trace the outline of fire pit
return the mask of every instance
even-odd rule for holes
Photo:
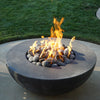
[[[58,94],[66,92],[71,90],[79,86],[86,81],[91,74],[94,68],[96,61],[96,57],[93,51],[90,50],[90,49],[83,45],[78,42],[74,42],[73,45],[73,49],[75,52],[76,57],[74,61],[69,64],[68,64],[65,66],[61,66],[56,68],[49,67],[45,67],[37,66],[32,63],[29,62],[26,58],[26,52],[31,44],[37,39],[31,39],[33,40],[31,40],[27,41],[20,44],[19,44],[10,50],[7,55],[7,66],[9,71],[12,76],[16,81],[17,82],[22,86],[31,91],[36,93],[47,94]],[[70,41],[66,39],[62,39],[62,43],[65,44],[66,44]],[[40,39],[38,39],[38,40],[42,40]]]
[[[42,40],[43,39],[31,39],[17,45],[10,50],[7,55],[7,67],[10,73],[17,83],[18,83],[25,88],[35,93],[37,93],[51,95],[59,94],[67,92],[79,86],[85,82],[91,74],[93,70],[96,63],[96,57],[93,51],[88,48],[82,44],[79,44],[81,43],[75,41],[73,44],[73,50],[72,47],[72,43],[75,38],[74,36],[71,40],[70,42],[68,39],[62,39],[61,41],[62,35],[62,31],[63,31],[60,27],[61,24],[63,20],[62,18],[60,22],[59,22],[54,19],[54,27],[56,28],[54,32],[54,30],[55,29],[51,28],[51,36],[50,40],[53,39],[53,43],[52,41],[46,41],[49,39],[42,37],[44,40],[41,45],[37,46],[36,42],[37,40],[40,44]],[[48,64],[44,64],[46,63],[43,63],[48,61],[48,59],[52,59]],[[40,55],[35,59],[34,61],[34,57],[37,55]],[[47,50],[47,46],[50,46],[49,50],[48,48]],[[39,47],[40,49],[38,50],[35,48]],[[63,53],[59,52],[59,50],[64,52]],[[60,34],[61,35],[57,35],[56,32]],[[43,60],[41,62],[41,59],[45,59]],[[66,64],[66,60],[70,62],[67,62]],[[31,56],[31,58],[28,57]],[[33,45],[31,44],[34,43]],[[47,56],[45,55],[48,54]],[[59,63],[60,60],[60,65]],[[45,46],[44,44],[45,42]],[[29,48],[30,46],[30,50]]]

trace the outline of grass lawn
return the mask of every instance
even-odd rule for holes
[[[100,44],[100,19],[99,21],[96,17],[96,12],[97,10],[100,6],[100,0],[0,0],[0,43],[1,43],[14,40],[29,38],[40,37],[41,35],[48,36],[50,35],[50,29],[52,25],[53,19],[55,16],[59,21],[63,16],[65,20],[63,24],[62,23],[62,27],[64,30],[64,37],[70,38],[75,35],[77,40],[78,39],[89,41]]]

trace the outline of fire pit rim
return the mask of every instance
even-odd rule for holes
[[[57,79],[55,80],[63,79],[61,78],[56,78],[52,79],[54,78],[48,78],[50,79],[46,78],[41,78],[43,77],[39,78],[41,77],[35,77],[26,75],[22,73],[19,74],[25,77],[34,78],[42,80],[53,80]],[[33,39],[28,39],[30,40],[26,40],[26,41],[19,44],[12,48],[8,53],[9,55],[9,52],[19,45],[25,43],[26,42],[33,41]],[[94,61],[95,59],[94,63],[95,62],[93,65],[93,67],[94,67],[96,63],[96,59],[95,53],[92,54],[95,56],[94,59],[95,57]],[[92,69],[91,68],[90,66],[89,69],[79,75],[83,74],[88,71]],[[72,78],[78,76],[76,75],[72,75],[74,76],[70,76],[71,79]],[[9,68],[12,68],[8,62],[7,65]],[[63,77],[64,80],[65,79],[67,78],[68,80],[69,77]],[[37,67],[41,67],[42,66],[38,66],[34,65]],[[44,68],[47,69],[51,69],[49,68]],[[16,73],[19,73],[17,70]],[[88,65],[91,66],[91,64]],[[44,69],[43,66],[42,69]],[[91,51],[93,52],[92,49]],[[36,40],[35,38],[34,40]],[[28,63],[30,63],[29,61]],[[40,38],[40,40],[41,40],[41,39]],[[65,39],[64,38],[64,40],[65,40]],[[82,45],[83,45],[83,44],[82,43]],[[85,47],[86,47],[86,46],[85,45]],[[7,56],[8,56],[8,55],[7,54]],[[65,65],[65,67],[66,67],[66,66]]]

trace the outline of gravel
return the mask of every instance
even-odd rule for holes
[[[37,54],[35,54],[33,58],[33,62],[38,62],[39,60],[39,55]]]
[[[26,56],[26,57],[30,62],[38,66],[51,67],[65,66],[67,64],[71,63],[75,58],[75,54],[73,50],[72,50],[70,55],[68,58],[68,51],[69,53],[67,46],[63,45],[64,49],[65,50],[63,50],[59,48],[59,50],[57,51],[55,51],[51,54],[53,55],[49,58],[48,59],[48,54],[49,52],[47,51],[51,49],[49,46],[47,47],[41,57],[40,55],[43,49],[44,48],[40,46],[40,45],[36,47],[35,48],[34,54],[35,52],[34,56],[31,50],[30,52],[29,49]],[[55,55],[56,53],[56,57]]]
[[[50,62],[46,61],[43,61],[42,64],[42,66],[47,67],[51,67],[51,66]]]
[[[31,62],[33,62],[33,57],[31,55],[28,60]]]
[[[39,62],[37,62],[36,64],[37,66],[41,66],[43,65]]]
[[[65,66],[66,64],[60,61],[57,61],[57,65],[60,66]]]
[[[29,54],[27,54],[27,58],[31,57],[31,55]]]
[[[52,64],[51,68],[52,67],[58,67],[58,65],[56,64]]]
[[[68,49],[67,47],[64,51],[64,55],[67,56],[68,54]]]

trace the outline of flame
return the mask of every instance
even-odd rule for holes
[[[31,47],[30,45],[30,50],[28,51],[32,51],[32,52],[34,56],[35,50],[37,48],[35,48],[37,45],[37,41],[35,41]]]
[[[51,27],[51,37],[56,38],[54,37],[58,38],[62,38],[63,37],[63,33],[61,33],[65,30],[61,29],[61,27],[60,27],[64,20],[64,18],[61,19],[59,23],[56,19],[55,17],[53,23],[54,23],[54,27]]]
[[[70,41],[68,48],[67,46],[68,50],[68,58],[70,54],[71,54],[72,48],[72,43],[75,39],[75,37],[74,35]]]
[[[64,19],[65,18],[61,18],[60,22],[56,20],[58,19],[54,18],[53,22],[54,26],[51,27],[51,36],[47,38],[49,39],[45,39],[41,41],[40,42],[41,46],[40,44],[41,51],[39,52],[41,52],[39,58],[41,58],[45,56],[46,56],[45,59],[45,60],[49,58],[54,58],[55,59],[58,54],[59,56],[59,57],[63,62],[64,60],[62,56],[63,54],[58,50],[61,49],[59,50],[64,50],[64,48],[61,42],[62,36],[63,38],[63,33],[61,33],[65,31],[61,28],[61,24],[63,23]],[[35,52],[39,51],[36,49],[37,45],[37,41],[35,41],[31,47],[30,45],[30,50],[28,51],[32,51],[32,52],[34,56]],[[75,39],[75,35],[71,40],[68,47],[68,58],[70,54],[72,49],[72,43]],[[44,36],[41,36],[41,38],[44,38]]]
[[[44,36],[41,36],[41,38],[44,38]]]

